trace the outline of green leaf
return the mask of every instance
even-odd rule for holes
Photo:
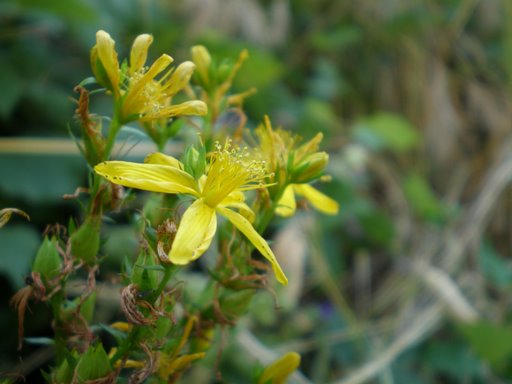
[[[437,220],[442,218],[444,214],[444,210],[443,206],[432,190],[424,177],[418,174],[410,174],[403,182],[403,189],[409,203],[416,214],[421,217],[426,219]]]
[[[401,116],[389,113],[383,112],[363,119],[355,125],[353,134],[356,140],[376,150],[383,149],[388,149],[397,152],[404,152],[414,148],[420,142],[420,136],[416,129],[406,119]]]
[[[63,18],[69,22],[76,22],[80,23],[97,21],[98,15],[94,8],[90,3],[89,5],[86,1],[76,0],[67,0],[63,2],[59,0],[47,0],[43,1],[35,0],[17,0],[17,3],[25,7],[29,10],[38,10],[50,13]]]
[[[483,275],[492,283],[501,288],[509,287],[512,282],[512,269],[510,263],[507,263],[496,251],[491,244],[486,242],[481,247],[478,254],[478,262]]]
[[[478,356],[487,361],[492,365],[497,368],[503,367],[503,365],[508,359],[512,358],[512,327],[494,324],[483,321],[478,323],[468,324],[460,324],[459,328],[461,332]]]
[[[458,342],[433,342],[427,346],[426,354],[423,359],[433,371],[445,373],[456,379],[461,379],[472,377],[479,376],[483,370],[483,365],[479,359],[462,343]]]

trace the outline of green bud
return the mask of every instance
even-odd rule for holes
[[[80,307],[80,313],[89,324],[92,320],[94,315],[94,311],[96,302],[96,292],[93,292],[82,304]]]
[[[84,222],[71,236],[71,251],[72,255],[89,265],[93,265],[96,260],[96,256],[100,247],[100,228],[101,220],[99,216],[88,216]]]
[[[292,178],[291,176],[292,183],[306,183],[320,177],[328,163],[329,157],[326,152],[316,152],[306,157],[302,162],[295,166],[292,172]]]
[[[77,365],[76,370],[79,383],[83,383],[89,380],[94,380],[106,377],[113,371],[108,357],[101,343],[96,346],[90,346],[88,350],[82,355]]]
[[[52,376],[52,381],[50,382],[57,384],[62,384],[71,383],[72,381],[74,368],[70,366],[70,364],[66,358],[56,369],[54,369]]]
[[[139,254],[134,266],[132,270],[131,282],[137,286],[140,292],[157,289],[158,284],[158,272],[155,268],[156,264],[154,258],[149,254],[146,251],[142,250]]]
[[[32,267],[32,271],[40,273],[42,279],[45,282],[52,279],[57,276],[60,272],[62,267],[62,261],[61,257],[58,252],[56,246],[56,241],[53,237],[51,240],[45,237],[37,253]]]
[[[184,156],[185,170],[192,175],[197,179],[205,173],[206,165],[206,155],[205,149],[202,145],[198,151],[194,146],[190,146],[186,151]]]
[[[233,72],[234,64],[231,60],[226,59],[221,62],[218,68],[216,75],[216,82],[220,84],[224,82],[231,76],[232,72]]]

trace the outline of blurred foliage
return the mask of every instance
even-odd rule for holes
[[[152,52],[169,52],[179,61],[189,58],[188,47],[198,43],[206,45],[215,58],[236,58],[241,49],[248,48],[250,57],[234,84],[238,92],[254,86],[259,90],[245,104],[251,127],[267,112],[273,121],[309,138],[316,130],[324,133],[331,156],[330,172],[334,179],[323,188],[340,202],[341,212],[336,218],[297,219],[304,230],[284,244],[286,261],[297,266],[290,291],[277,293],[295,297],[295,306],[275,313],[269,310],[269,294],[259,294],[249,309],[245,325],[265,344],[282,352],[287,345],[302,355],[301,371],[313,381],[325,383],[338,380],[366,362],[377,361],[394,339],[417,322],[420,309],[439,298],[426,288],[421,275],[411,272],[411,265],[420,255],[446,272],[479,314],[479,321],[462,325],[464,318],[442,316],[439,322],[379,372],[380,382],[413,383],[471,383],[512,382],[511,292],[510,191],[490,195],[493,204],[488,226],[479,223],[470,242],[458,237],[460,226],[479,198],[510,137],[512,116],[512,5],[505,0],[417,0],[409,1],[213,0],[193,1],[7,0],[0,3],[0,144],[10,138],[65,137],[75,129],[71,118],[75,107],[72,90],[78,80],[90,76],[89,53],[96,29],[109,29],[124,57],[135,35],[148,31],[156,37]],[[0,207],[17,207],[31,215],[30,224],[16,216],[0,231],[2,291],[9,292],[21,287],[47,223],[63,222],[80,213],[79,203],[61,200],[86,181],[86,165],[66,150],[16,149],[7,145],[0,147]],[[30,383],[40,380],[39,367],[25,363],[37,349],[31,347],[16,354],[15,340],[2,344],[0,371],[21,371]],[[221,365],[228,367],[228,382],[248,382],[254,376],[242,355],[249,352],[231,343]],[[105,234],[106,246],[116,258],[133,257],[131,244],[119,244],[130,228],[122,219]],[[442,245],[444,241],[463,245],[463,257],[448,268],[450,255]],[[145,138],[138,128],[128,128],[125,152]],[[13,334],[15,313],[3,304],[0,321]],[[199,368],[190,374],[190,382],[205,382],[214,375]],[[295,259],[300,236],[308,238],[305,260]],[[31,319],[25,334],[40,328],[44,319]],[[273,227],[276,247],[287,225]],[[108,110],[108,100],[96,99],[96,110]],[[101,278],[110,279],[108,259],[102,266]],[[116,310],[105,309],[102,322],[116,316]]]

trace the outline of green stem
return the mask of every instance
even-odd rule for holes
[[[121,125],[119,117],[117,111],[115,111],[112,119],[110,125],[108,133],[106,146],[105,149],[105,159],[109,158],[115,142],[116,137],[121,127]]]
[[[153,303],[157,300],[157,298],[161,295],[167,284],[174,274],[178,269],[179,268],[173,265],[166,266],[164,265],[165,270],[162,278],[158,286],[151,296],[149,297],[149,301]]]
[[[120,344],[116,352],[110,359],[111,364],[113,364],[120,359],[126,355],[132,348],[132,347],[136,342],[138,338],[141,328],[135,325],[130,332],[128,336],[124,341],[124,342]]]
[[[255,224],[255,228],[258,233],[263,234],[273,218],[278,205],[278,203],[282,196],[287,186],[286,184],[280,188],[274,196],[272,200],[269,208],[263,212],[263,214],[260,218]]]

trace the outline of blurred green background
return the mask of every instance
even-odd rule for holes
[[[69,127],[73,125],[73,87],[90,74],[89,55],[98,28],[111,33],[121,57],[125,57],[136,34],[153,33],[152,58],[167,52],[178,62],[190,59],[189,48],[196,43],[205,44],[215,58],[235,58],[244,47],[251,54],[235,81],[235,92],[255,86],[259,92],[245,101],[250,126],[255,126],[267,113],[274,123],[309,138],[320,131],[325,134],[324,147],[330,152],[332,181],[321,188],[340,203],[341,211],[337,217],[325,217],[313,212],[300,213],[291,220],[277,222],[272,231],[276,252],[287,270],[291,285],[278,293],[282,309],[275,311],[270,293],[259,293],[236,335],[230,338],[221,363],[226,383],[249,382],[253,359],[294,349],[303,356],[300,382],[329,383],[512,383],[511,253],[512,171],[511,139],[512,97],[512,4],[507,0],[175,0],[3,0],[0,5],[0,207],[19,207],[31,216],[30,224],[18,216],[0,230],[0,328],[4,337],[0,346],[0,375],[25,374],[30,382],[39,382],[38,371],[52,359],[46,349],[29,345],[16,352],[16,315],[7,300],[21,287],[47,224],[64,223],[80,214],[79,204],[61,198],[87,182],[87,168],[69,139]],[[26,336],[52,336],[45,304],[34,304],[26,322]],[[123,237],[130,228],[112,228],[108,248],[123,258]],[[213,372],[198,368],[189,382],[208,382]],[[107,283],[111,272],[107,262],[100,277]],[[142,139],[136,135],[126,141],[136,149]],[[97,103],[96,111],[108,111],[108,106]]]

